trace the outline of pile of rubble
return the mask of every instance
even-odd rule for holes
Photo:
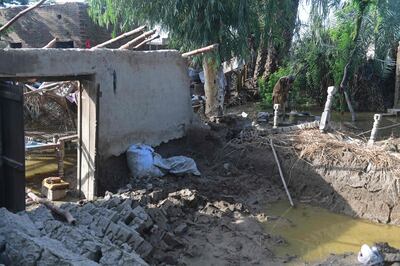
[[[198,265],[244,261],[255,263],[265,260],[273,260],[273,255],[269,248],[282,240],[264,233],[262,228],[242,203],[211,197],[203,192],[209,191],[208,185],[214,186],[217,181],[206,178],[190,177],[180,178],[166,177],[162,179],[154,178],[151,183],[144,180],[134,181],[125,188],[114,194],[107,192],[104,198],[93,201],[74,203],[64,203],[59,207],[70,212],[76,220],[76,225],[70,225],[41,205],[35,206],[30,210],[15,214],[8,212],[5,208],[0,210],[0,264],[11,265],[55,265],[59,264],[86,265]],[[169,178],[176,179],[172,183]]]
[[[34,265],[38,264],[51,265],[68,262],[73,264],[98,265],[147,265],[147,262],[152,263],[168,262],[175,264],[171,255],[167,257],[168,251],[175,253],[186,246],[178,237],[187,230],[187,226],[184,222],[177,225],[172,220],[183,210],[173,207],[176,213],[172,213],[170,208],[157,208],[145,210],[138,202],[131,198],[131,192],[114,195],[110,193],[103,199],[83,204],[66,203],[60,207],[70,212],[77,221],[77,225],[73,226],[54,218],[49,210],[42,206],[30,211],[14,214],[9,212],[5,209],[0,209],[0,216],[3,217],[0,221],[0,262],[15,265]],[[174,206],[179,206],[183,208],[196,205],[196,196],[189,190],[181,190],[168,197],[177,201]],[[163,205],[168,204],[166,199]],[[140,195],[139,191],[136,195]]]

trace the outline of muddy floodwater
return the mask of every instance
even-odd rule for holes
[[[57,168],[58,170],[57,160],[55,154],[33,154],[27,156],[25,160],[25,174],[27,186],[37,192],[40,191],[42,179],[52,176],[57,175]],[[77,159],[76,152],[71,152],[66,154],[64,161],[64,170],[68,169],[76,165]]]
[[[332,120],[336,122],[339,130],[342,128],[353,131],[356,134],[360,134],[359,137],[368,139],[374,122],[374,112],[356,112],[356,122],[351,122],[351,115],[348,111],[343,113],[336,111],[332,111]],[[257,102],[255,103],[250,103],[243,105],[230,107],[226,110],[227,114],[235,114],[239,115],[243,112],[247,114],[250,119],[256,119],[258,112],[267,112],[273,115],[273,109],[270,107],[266,107],[261,103]],[[400,138],[400,127],[395,127],[393,128],[379,130],[378,136],[377,140],[387,139],[389,137],[393,137]],[[389,126],[400,123],[400,117],[392,116],[383,116],[380,124],[380,128]],[[323,108],[319,107],[313,107],[311,108],[305,108],[296,110],[299,112],[305,112],[317,117],[322,115]],[[272,123],[272,116],[269,121]],[[297,121],[300,123],[305,121]]]
[[[266,229],[269,234],[282,236],[288,243],[276,246],[274,252],[279,256],[293,255],[297,256],[297,261],[306,262],[313,262],[320,261],[326,258],[331,254],[341,254],[351,252],[357,253],[363,243],[371,245],[377,242],[387,242],[394,247],[400,248],[400,227],[380,224],[375,224],[367,221],[333,213],[321,208],[300,204],[294,208],[284,201],[267,205],[266,213],[271,217],[265,224]],[[356,261],[356,254],[354,258]]]

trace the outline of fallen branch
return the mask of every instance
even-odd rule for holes
[[[145,25],[140,27],[139,27],[133,30],[120,35],[115,38],[114,38],[102,43],[95,46],[92,48],[101,48],[106,47],[106,46],[118,41],[121,40],[125,39],[133,35],[138,33],[142,33],[146,28],[147,26]]]
[[[133,49],[136,50],[143,46],[144,45],[160,37],[160,35],[156,35],[152,37],[145,40],[139,44],[134,47]]]
[[[62,209],[57,206],[56,206],[49,201],[43,198],[41,198],[39,197],[29,190],[27,190],[27,194],[30,199],[37,203],[42,204],[50,210],[55,213],[61,216],[70,224],[75,225],[76,223],[76,219],[72,216],[70,212]]]
[[[186,58],[192,56],[202,53],[210,52],[211,51],[216,50],[219,46],[219,44],[215,44],[201,48],[185,53],[182,54],[182,57]]]
[[[274,146],[272,138],[270,141],[270,145],[275,159],[276,163],[277,164],[280,176],[289,200],[290,204],[294,207],[294,204],[288,189],[283,174],[279,160],[277,156]]]
[[[48,44],[47,44],[42,48],[50,48],[54,47],[55,43],[60,39],[57,38],[52,39]]]
[[[265,129],[258,126],[256,126],[257,131],[261,134],[264,135],[275,134],[282,133],[286,133],[301,130],[306,130],[311,129],[318,128],[320,124],[320,121],[315,121],[313,122],[308,122],[296,125],[284,127],[275,128],[271,129]]]
[[[59,86],[66,82],[55,82],[57,83],[53,83],[37,88],[39,89],[33,89],[35,88],[31,86],[26,84],[24,85],[28,88],[32,90],[23,94],[26,95],[27,95],[35,93],[39,93],[48,92],[53,90],[57,90]]]
[[[150,36],[153,35],[156,31],[155,29],[146,32],[134,39],[130,41],[124,45],[118,48],[120,49],[128,49],[133,46]]]
[[[38,7],[42,5],[47,0],[42,0],[36,3],[36,4],[29,7],[25,9],[19,13],[15,16],[9,21],[0,28],[0,33],[6,30],[7,29],[21,17],[25,14]]]

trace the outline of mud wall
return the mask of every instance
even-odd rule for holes
[[[117,156],[124,152],[130,144],[138,142],[155,145],[183,136],[192,119],[189,86],[185,61],[177,51],[170,50],[139,52],[119,50],[101,49],[94,50],[72,49],[6,49],[0,51],[0,78],[7,80],[26,80],[32,77],[36,77],[40,80],[55,80],[78,79],[82,81],[83,90],[82,97],[82,170],[83,189],[89,197],[96,194],[96,183],[95,178],[99,169],[104,161],[113,155]]]
[[[377,168],[367,161],[355,163],[354,155],[346,151],[343,155],[342,160],[328,166],[317,159],[310,162],[301,161],[295,154],[282,153],[284,171],[288,180],[288,185],[290,190],[297,201],[317,205],[335,212],[380,223],[387,223],[400,225],[400,206],[397,177],[388,169]]]
[[[317,159],[306,161],[298,157],[298,153],[294,153],[293,149],[289,149],[275,145],[286,182],[290,192],[296,204],[301,203],[319,206],[334,212],[381,223],[400,225],[400,190],[399,182],[394,169],[374,167],[370,161],[356,161],[354,155],[349,152],[344,152],[341,158],[330,165]],[[224,156],[220,158],[223,163],[227,162],[239,170],[239,174],[248,171],[253,175],[260,177],[275,185],[273,190],[280,189],[282,193],[279,199],[287,202],[287,199],[273,154],[269,147],[262,146],[258,143],[252,144],[233,144],[224,150]],[[252,195],[247,196],[249,200],[258,202],[262,206],[274,200],[275,190],[261,193],[261,197],[255,199],[257,188],[253,189]],[[261,190],[266,188],[267,184],[258,184]],[[235,174],[235,169],[229,171]]]
[[[88,15],[88,5],[84,3],[77,3],[54,4],[41,6],[24,15],[13,24],[12,29],[2,36],[2,39],[11,42],[22,42],[23,47],[35,48],[40,48],[44,46],[55,37],[61,40],[70,40],[74,41],[74,47],[81,48],[85,48],[85,43],[88,39],[92,47],[111,38],[111,31],[105,27],[101,27],[95,24]],[[0,24],[3,24],[10,19],[23,10],[26,6],[17,6],[13,7],[0,9]]]

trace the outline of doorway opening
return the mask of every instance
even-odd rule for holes
[[[70,193],[71,188],[77,188],[77,158],[78,136],[78,108],[80,88],[80,84],[78,80],[44,82],[40,80],[36,80],[35,82],[23,83],[24,88],[24,102],[23,106],[25,139],[25,171],[26,187],[35,193],[42,194],[52,200],[70,200],[77,196],[76,193]],[[53,188],[57,189],[57,193],[49,193],[48,188]]]
[[[0,206],[4,206],[13,211],[23,210],[25,206],[25,194],[26,188],[51,200],[74,201],[84,197],[94,197],[94,177],[90,174],[94,172],[94,148],[88,143],[88,139],[93,145],[92,133],[96,134],[96,123],[98,98],[92,93],[96,91],[93,84],[94,76],[76,76],[72,77],[31,77],[2,80],[0,86],[0,98],[1,102],[0,113],[0,154],[3,162],[0,167]]]

